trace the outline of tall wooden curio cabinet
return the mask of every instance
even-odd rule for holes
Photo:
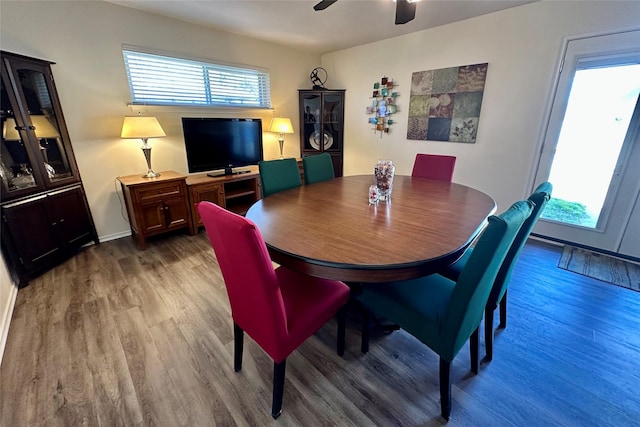
[[[344,102],[345,90],[312,89],[314,90],[299,90],[299,95],[301,135],[301,156],[305,156],[328,152],[331,156],[333,163],[335,176],[343,176],[344,108]]]
[[[21,286],[58,263],[72,256],[83,245],[92,241],[98,244],[98,239],[76,163],[51,72],[51,62],[26,57],[2,51],[0,55],[1,69],[1,95],[0,118],[2,129],[2,138],[0,146],[0,195],[2,251],[13,279]]]

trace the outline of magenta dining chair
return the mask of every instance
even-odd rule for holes
[[[415,159],[412,174],[412,176],[439,180],[451,182],[453,177],[456,160],[455,156],[440,155],[424,154],[418,153]]]
[[[283,267],[274,268],[261,233],[250,220],[210,202],[200,202],[197,207],[216,256],[225,284],[230,304],[234,327],[234,368],[237,373],[242,367],[243,340],[245,332],[274,360],[274,369],[272,405],[272,415],[275,419],[281,414],[284,388],[286,358],[308,338],[338,313],[338,355],[344,354],[346,314],[345,305],[349,298],[350,288],[342,282],[311,277]]]

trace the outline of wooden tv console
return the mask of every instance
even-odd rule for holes
[[[162,171],[157,178],[146,178],[136,175],[117,177],[121,184],[132,234],[140,250],[146,249],[146,238],[182,228],[188,228],[190,234],[195,235],[202,224],[196,206],[201,201],[210,201],[237,213],[244,215],[250,206],[261,198],[258,167],[248,167],[248,172],[239,174],[210,177],[206,173],[187,176],[174,171]]]
[[[246,168],[249,172],[231,175],[224,175],[212,177],[205,173],[187,176],[186,181],[191,217],[192,228],[195,233],[202,224],[196,207],[197,203],[204,201],[209,201],[214,203],[240,215],[244,215],[251,205],[261,198],[259,174],[257,165]]]
[[[188,228],[191,235],[197,234],[199,227],[203,225],[197,210],[197,202],[210,201],[243,216],[252,204],[261,199],[261,192],[258,166],[250,166],[242,169],[246,172],[230,175],[210,176],[206,173],[186,175],[173,171],[161,171],[160,176],[155,178],[145,178],[138,175],[122,176],[117,178],[121,184],[132,233],[140,249],[146,249],[146,238],[152,236],[166,233],[179,228]],[[302,160],[297,159],[302,182],[304,182]]]

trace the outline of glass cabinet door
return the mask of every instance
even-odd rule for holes
[[[344,112],[343,111],[343,94],[332,92],[311,92],[302,95],[302,111],[304,150],[329,151],[337,151],[341,150],[343,137],[342,133]]]
[[[61,113],[49,67],[40,63],[36,63],[25,59],[6,56],[2,60],[2,104],[0,112],[3,127],[1,152],[2,158],[0,172],[3,184],[3,199],[26,194],[37,188],[51,188],[71,183],[79,180],[75,164],[68,153],[71,149],[67,131]]]
[[[342,149],[343,129],[343,119],[344,115],[343,106],[343,93],[326,93],[323,97],[323,116],[324,140],[323,151],[339,151]]]
[[[71,176],[72,172],[68,156],[64,145],[59,123],[44,73],[38,70],[21,67],[15,70],[24,99],[28,115],[27,120],[31,121],[29,129],[33,131],[37,143],[36,148],[38,149],[37,160],[44,169],[45,175],[50,181],[54,182]]]
[[[320,130],[322,114],[321,110],[322,104],[322,99],[320,95],[316,94],[304,94],[302,103],[303,105],[303,131],[304,149],[321,151],[322,136]]]
[[[28,138],[23,126],[19,125],[20,120],[17,122],[12,105],[13,103],[5,85],[5,80],[4,75],[1,81],[1,104],[0,119],[2,123],[2,138],[0,146],[0,178],[2,182],[2,187],[3,199],[6,194],[28,192],[32,189],[41,186],[39,175],[34,171],[28,146]]]

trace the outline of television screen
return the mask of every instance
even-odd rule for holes
[[[237,173],[232,168],[258,164],[263,158],[262,135],[262,124],[260,119],[242,118],[182,118],[184,138],[189,173],[205,172],[223,169],[225,174]]]

